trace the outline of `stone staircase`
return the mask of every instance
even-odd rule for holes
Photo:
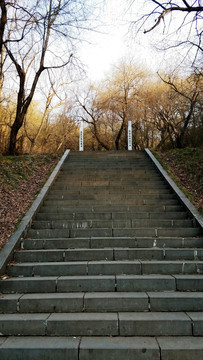
[[[144,152],[75,153],[70,154],[30,228],[26,238],[22,240],[20,249],[15,252],[13,261],[7,265],[7,274],[0,282],[0,360],[20,360],[66,360],[140,360],[203,360],[203,238],[201,230],[180,204],[176,196]]]

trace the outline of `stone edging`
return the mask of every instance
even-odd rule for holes
[[[56,166],[45,184],[29,209],[21,221],[17,229],[11,236],[6,244],[0,252],[0,274],[2,275],[5,271],[6,265],[9,260],[11,260],[14,250],[18,247],[21,240],[26,234],[27,231],[31,224],[32,220],[36,213],[39,209],[50,187],[56,178],[64,162],[69,154],[70,150],[66,150]]]
[[[154,156],[149,149],[145,149],[146,154],[148,155],[159,171],[171,187],[176,194],[186,210],[191,214],[196,223],[202,230],[203,232],[203,218],[196,208],[194,206],[185,195],[179,188],[171,178],[168,174],[163,168],[159,162]]]

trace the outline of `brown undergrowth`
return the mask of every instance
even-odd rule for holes
[[[183,149],[174,149],[169,151],[163,152],[154,152],[155,155],[169,174],[194,205],[200,212],[203,216],[203,150],[198,148],[187,148]]]
[[[5,156],[0,156],[0,249],[4,246],[10,236],[13,232],[27,210],[31,205],[34,199],[40,190],[59,159],[59,157],[54,155],[35,155],[31,156],[26,155],[17,157]]]

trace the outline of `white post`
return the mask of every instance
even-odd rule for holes
[[[132,121],[128,121],[128,150],[131,151],[132,151]]]
[[[84,147],[83,134],[83,122],[80,122],[79,138],[79,151],[84,151]]]

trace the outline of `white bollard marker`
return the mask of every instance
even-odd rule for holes
[[[128,151],[132,151],[132,121],[128,121]]]
[[[84,147],[83,134],[83,122],[80,123],[79,138],[79,151],[84,151]]]

